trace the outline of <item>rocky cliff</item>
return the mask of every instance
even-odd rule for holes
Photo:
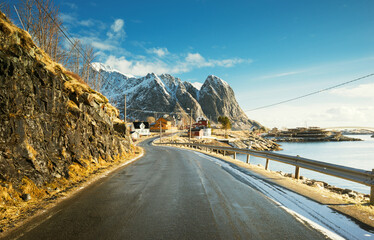
[[[168,74],[157,75],[153,73],[149,74],[145,77],[137,78],[123,74],[100,63],[94,63],[92,66],[92,72],[91,76],[98,77],[100,72],[102,80],[103,78],[101,91],[104,95],[108,96],[109,100],[121,110],[124,108],[124,95],[127,94],[127,117],[136,120],[144,120],[149,116],[160,116],[164,114],[169,114],[186,119],[192,108],[192,114],[195,119],[201,116],[210,119],[213,123],[217,123],[218,117],[222,115],[229,117],[232,123],[233,129],[249,129],[252,127],[260,128],[262,125],[255,121],[249,119],[240,107],[236,100],[234,92],[230,86],[223,80],[215,76],[208,76],[201,89],[197,89],[194,85],[188,82],[183,82],[179,79]]]
[[[218,116],[227,116],[231,120],[233,129],[247,129],[253,126],[253,127],[260,128],[262,125],[257,122],[249,119],[244,112],[240,107],[236,100],[234,92],[227,82],[213,75],[209,75],[205,81],[198,94],[198,100],[204,112],[208,116],[214,116],[218,119]]]
[[[70,178],[73,165],[85,166],[105,161],[109,162],[124,155],[130,151],[130,140],[123,124],[117,117],[119,113],[117,109],[108,103],[107,98],[91,89],[76,75],[67,71],[60,65],[54,62],[40,49],[33,43],[29,34],[15,26],[0,11],[0,181],[1,187],[8,187],[12,184],[15,189],[26,179],[40,186],[55,179]]]

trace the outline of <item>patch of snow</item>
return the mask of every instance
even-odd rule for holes
[[[262,178],[244,169],[238,167],[223,160],[208,156],[202,153],[195,152],[196,154],[213,162],[220,166],[226,171],[232,175],[244,180],[247,185],[259,191],[276,203],[283,209],[288,212],[301,222],[307,222],[312,227],[324,234],[328,237],[334,239],[374,239],[374,234],[361,228],[359,225],[346,216],[331,209],[327,206],[316,202],[289,190],[280,186],[270,183]]]
[[[229,84],[227,82],[220,78],[214,75],[209,75],[207,79],[208,81],[208,79],[213,81],[213,82],[217,84],[224,85],[225,87],[229,87]]]
[[[136,77],[130,74],[127,74],[123,73],[118,70],[114,69],[109,65],[108,65],[101,63],[97,62],[93,62],[92,64],[91,62],[91,66],[95,71],[100,72],[100,70],[102,71],[111,73],[112,72],[116,72],[128,78],[134,78]]]
[[[203,84],[199,82],[195,82],[190,84],[198,90],[200,90],[203,85]]]

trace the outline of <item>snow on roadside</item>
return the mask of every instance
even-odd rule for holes
[[[321,232],[332,239],[374,239],[374,232],[370,232],[362,228],[355,222],[349,218],[331,209],[327,206],[316,202],[289,190],[280,186],[272,184],[265,180],[244,169],[238,167],[223,160],[212,157],[202,153],[194,152],[199,156],[207,159],[221,166],[226,171],[236,178],[262,193],[301,222],[306,222],[312,227]]]

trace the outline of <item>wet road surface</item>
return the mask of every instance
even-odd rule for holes
[[[12,233],[7,239],[163,239],[325,239],[324,235],[298,220],[286,212],[258,191],[245,184],[219,166],[193,152],[169,147],[152,146],[149,140],[140,145],[145,149],[145,156],[132,164],[115,172],[97,183],[87,188],[71,198]]]

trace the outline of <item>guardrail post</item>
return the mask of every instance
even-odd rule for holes
[[[299,179],[300,177],[300,167],[298,166],[296,166],[295,171],[295,179]]]
[[[370,200],[370,204],[373,205],[374,205],[374,185],[371,185]],[[374,169],[372,169],[372,178],[374,178]]]
[[[269,164],[269,159],[266,159],[265,171],[266,170],[268,170]]]
[[[236,159],[236,152],[234,152],[234,159]]]
[[[247,154],[246,164],[247,163],[249,163],[249,154]]]

